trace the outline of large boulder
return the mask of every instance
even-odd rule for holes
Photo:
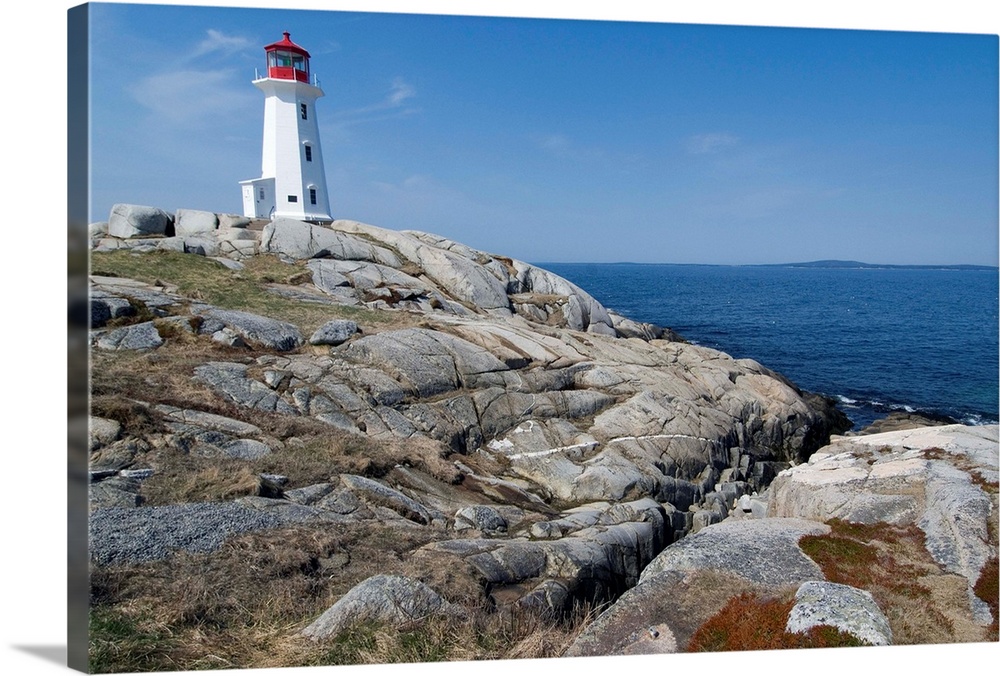
[[[353,341],[343,354],[351,360],[383,369],[397,380],[407,385],[422,397],[443,393],[462,387],[474,387],[488,380],[488,384],[504,384],[503,373],[509,370],[506,364],[469,342],[446,333],[415,328],[377,334]]]
[[[219,220],[216,214],[212,212],[187,209],[178,209],[175,215],[175,232],[176,236],[204,235],[207,233],[212,233],[218,228]]]
[[[344,260],[358,260],[384,264],[395,268],[402,264],[393,253],[385,248],[376,246],[359,238],[321,226],[287,218],[278,218],[265,225],[261,238],[260,252],[279,254],[294,260],[329,257]]]
[[[345,342],[358,332],[358,327],[356,322],[349,320],[332,320],[319,327],[310,337],[308,342],[312,345],[330,345],[334,346],[339,345]]]
[[[173,224],[173,219],[167,212],[155,207],[126,204],[115,204],[111,211],[108,222],[108,234],[113,237],[122,238],[145,237],[152,235],[166,235]]]
[[[887,619],[869,592],[846,585],[823,581],[809,581],[800,585],[795,595],[795,604],[789,614],[785,630],[794,633],[805,633],[815,626],[832,626],[859,639],[868,645],[883,646],[892,644],[892,632]]]
[[[435,614],[453,611],[449,603],[430,587],[419,580],[393,575],[376,575],[365,580],[354,587],[312,623],[303,630],[302,634],[315,640],[334,638],[344,630],[360,623],[373,622],[401,625],[424,619]]]

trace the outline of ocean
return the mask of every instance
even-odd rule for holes
[[[997,423],[1000,366],[998,331],[998,275],[997,270],[828,268],[641,264],[587,264],[541,263],[543,267],[575,283],[608,307],[630,318],[674,329],[689,342],[721,350],[737,358],[751,358],[784,375],[803,389],[832,397],[859,429],[895,410],[944,415],[968,424]]]

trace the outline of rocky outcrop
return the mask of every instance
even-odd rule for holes
[[[959,422],[946,416],[932,416],[928,414],[921,414],[898,411],[893,411],[889,415],[874,422],[860,430],[847,433],[848,436],[860,436],[876,434],[887,432],[914,429],[925,427],[957,424]]]
[[[992,618],[987,606],[972,591],[986,562],[997,555],[996,530],[990,528],[998,513],[997,494],[998,429],[997,425],[973,427],[952,425],[927,427],[855,437],[835,437],[831,444],[813,455],[808,462],[781,472],[770,487],[769,513],[774,516],[827,520],[835,518],[858,523],[916,524],[925,534],[928,551],[944,569],[962,576],[968,581],[969,602],[978,621],[988,625]]]
[[[638,583],[584,630],[567,652],[566,656],[615,655],[684,651],[697,629],[720,610],[730,598],[745,592],[770,595],[808,581],[824,579],[820,568],[800,550],[798,542],[803,535],[829,533],[829,527],[820,523],[798,519],[734,519],[707,527],[668,547],[645,568]]]
[[[679,585],[701,590],[706,570],[744,587],[783,585],[816,577],[796,555],[791,535],[825,527],[789,520],[782,526],[726,526],[740,499],[754,513],[752,495],[793,462],[806,458],[844,424],[834,409],[755,361],[684,343],[671,331],[614,314],[577,286],[540,268],[424,233],[389,231],[349,220],[322,227],[285,219],[262,223],[220,214],[180,211],[163,232],[147,229],[123,236],[94,227],[94,251],[174,251],[216,257],[237,272],[252,255],[268,255],[295,266],[295,283],[268,283],[275,297],[330,310],[331,317],[309,327],[243,310],[216,307],[160,281],[145,283],[122,277],[93,277],[92,343],[102,349],[162,351],[180,336],[191,345],[228,345],[203,351],[214,356],[189,366],[188,378],[212,400],[205,410],[157,397],[156,389],[129,403],[159,415],[159,427],[140,438],[96,426],[92,438],[95,497],[91,533],[94,561],[103,565],[148,561],[178,550],[210,552],[230,534],[297,524],[380,524],[401,533],[419,530],[429,542],[409,552],[414,566],[425,571],[464,571],[480,585],[486,602],[564,612],[580,601],[606,601],[630,594]],[[122,474],[145,466],[151,451],[267,468],[248,475],[251,494],[228,502],[143,505],[143,479]],[[316,437],[411,448],[395,466],[343,462],[307,483],[290,479],[280,467],[284,453],[306,442],[292,435],[268,435],[260,418],[300,421]],[[361,308],[398,313],[399,321],[368,325]],[[675,627],[660,634],[683,646],[687,629]],[[346,305],[358,321],[335,318]]]

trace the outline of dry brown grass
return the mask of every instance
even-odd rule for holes
[[[326,524],[322,527],[297,527],[242,535],[230,539],[212,555],[179,552],[167,560],[147,564],[92,571],[92,647],[103,670],[132,671],[138,663],[156,662],[149,668],[181,670],[205,668],[214,662],[216,667],[255,667],[306,664],[316,648],[296,634],[356,583],[376,573],[400,571],[409,552],[428,541],[428,532],[418,529],[391,529],[383,526]]]
[[[557,656],[563,652],[591,616],[585,608],[560,621],[526,611],[503,613],[487,611],[479,588],[479,598],[466,598],[466,591],[458,591],[470,612],[463,618],[433,617],[425,621],[396,628],[361,624],[330,641],[316,642],[299,636],[299,632],[358,582],[380,572],[420,576],[411,563],[411,553],[433,537],[429,529],[397,527],[369,523],[295,527],[235,536],[213,554],[178,553],[168,560],[119,568],[92,570],[91,621],[92,669],[103,672],[297,666]],[[449,600],[457,600],[455,586],[439,589]]]
[[[178,462],[171,463],[159,461],[154,452],[145,459],[157,472],[141,486],[146,505],[154,505],[231,500],[240,497],[257,495],[259,486],[259,476],[244,464],[234,460],[213,461],[181,455]]]
[[[829,535],[802,537],[800,546],[820,567],[828,580],[861,588],[871,593],[889,621],[895,644],[927,644],[985,640],[984,632],[972,619],[965,590],[967,582],[959,576],[947,573],[934,561],[926,550],[924,533],[914,525],[902,527],[881,523],[868,525],[832,520],[830,524],[833,530]]]
[[[129,351],[117,352],[93,351],[91,357],[91,394],[95,398],[105,395],[157,403],[165,403],[185,408],[195,408],[210,412],[238,416],[238,409],[222,400],[208,387],[192,379],[194,368],[209,361],[222,361],[251,362],[256,355],[252,352],[222,345],[205,337],[192,342],[171,341],[154,351]]]
[[[248,460],[200,455],[195,444],[193,453],[171,446],[161,446],[147,453],[143,459],[144,465],[152,467],[156,473],[143,483],[142,493],[148,505],[158,505],[185,502],[217,501],[258,494],[259,474],[278,474],[288,478],[287,490],[337,480],[340,474],[358,474],[372,478],[382,478],[398,465],[405,464],[420,469],[445,482],[453,482],[458,475],[456,468],[441,456],[448,449],[429,440],[374,440],[327,427],[325,433],[284,447],[263,458]]]
[[[117,421],[121,426],[122,436],[144,437],[148,435],[162,431],[163,427],[162,417],[155,411],[133,400],[118,394],[99,394],[91,398],[90,407],[90,414],[96,416]]]
[[[789,614],[795,603],[793,594],[778,598],[764,598],[752,593],[743,593],[732,598],[724,608],[698,628],[688,645],[688,652],[794,649],[829,647],[845,647],[865,645],[862,641],[851,635],[830,626],[815,626],[805,633],[792,633],[785,630]]]

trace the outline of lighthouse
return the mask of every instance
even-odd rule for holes
[[[309,222],[332,222],[316,110],[316,100],[324,95],[316,78],[310,72],[310,55],[306,50],[291,41],[289,32],[284,32],[282,40],[265,46],[266,70],[263,77],[256,77],[252,83],[265,94],[261,178],[240,181],[245,216],[256,218],[287,217]]]

